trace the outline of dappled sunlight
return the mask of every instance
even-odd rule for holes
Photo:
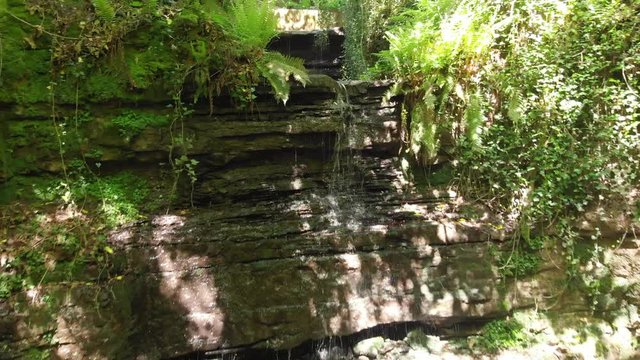
[[[187,323],[187,338],[190,345],[196,349],[216,347],[221,344],[225,317],[222,309],[218,303],[219,293],[214,275],[210,272],[211,259],[204,255],[199,255],[182,251],[170,250],[162,246],[156,246],[154,259],[156,263],[160,279],[159,286],[159,293],[170,301],[176,303],[183,312]],[[175,216],[165,216],[154,219],[153,242],[160,244],[168,242],[176,230],[184,225],[183,219]],[[167,225],[171,229],[165,229]]]
[[[184,274],[163,273],[160,285],[160,293],[168,299],[178,303],[185,312],[189,343],[195,348],[217,347],[221,342],[224,323],[224,313],[217,303],[218,291],[213,280],[213,276],[204,271],[205,276],[198,276],[197,272],[190,275],[195,278],[185,278]],[[173,269],[175,265],[160,259],[161,268]]]
[[[70,205],[58,208],[50,221],[59,222],[63,222],[74,219],[87,220],[87,216],[76,206],[74,204],[70,204]]]

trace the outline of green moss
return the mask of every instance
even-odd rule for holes
[[[112,119],[112,124],[117,127],[121,135],[128,140],[140,134],[145,128],[158,128],[167,126],[170,124],[170,120],[168,116],[142,112],[137,112],[128,110],[123,112],[122,114]]]
[[[127,53],[126,63],[129,71],[130,80],[133,87],[140,89],[148,89],[164,72],[174,68],[176,60],[171,57],[171,53],[167,51],[166,46],[156,41],[153,41],[144,45],[145,49],[141,51],[129,50]]]
[[[35,171],[41,167],[44,160],[58,159],[59,155],[59,146],[56,138],[54,129],[51,121],[28,121],[12,121],[7,123],[8,135],[6,139],[6,162],[4,165],[9,173],[13,175],[20,174],[24,174]]]
[[[22,81],[20,85],[16,87],[15,96],[15,101],[22,104],[25,104],[41,102],[50,102],[50,82],[48,78],[36,76],[32,79]]]
[[[147,183],[142,179],[130,173],[121,173],[116,175],[96,179],[88,182],[81,177],[74,180],[70,186],[59,180],[46,180],[30,178],[13,178],[15,187],[32,188],[31,198],[34,205],[63,201],[68,204],[74,199],[83,199],[87,211],[96,210],[88,219],[76,218],[62,222],[51,222],[45,215],[36,215],[21,222],[14,226],[15,235],[24,241],[25,246],[16,245],[12,249],[14,258],[0,270],[0,300],[38,284],[57,283],[63,281],[88,281],[100,277],[99,267],[89,265],[99,263],[104,267],[113,251],[107,244],[105,236],[99,233],[102,229],[119,225],[140,218],[140,211],[150,191]]]
[[[25,74],[31,74],[30,76],[14,84],[12,100],[22,105],[27,105],[39,103],[51,103],[52,95],[52,91],[56,104],[71,104],[75,103],[75,99],[76,93],[75,84],[62,78],[52,82],[49,74],[40,74],[34,73],[30,70],[25,70]]]
[[[125,81],[116,75],[105,73],[96,73],[89,76],[86,82],[86,96],[90,98],[90,100],[98,102],[103,101],[107,101],[117,99],[123,99],[127,98],[127,85]]]

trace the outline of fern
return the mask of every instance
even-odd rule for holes
[[[525,111],[524,107],[525,102],[520,92],[513,92],[509,98],[507,106],[507,114],[509,118],[513,123],[516,128],[519,128],[522,119]]]
[[[232,0],[226,7],[222,7],[214,0],[204,0],[203,7],[209,15],[209,19],[224,31],[229,36],[237,41],[236,55],[240,57],[249,57],[253,60],[260,75],[267,80],[273,89],[276,98],[286,104],[289,98],[290,86],[289,82],[291,78],[305,85],[310,81],[301,59],[287,57],[279,53],[264,51],[268,44],[277,34],[277,19],[270,1],[256,0]]]
[[[412,153],[424,164],[429,164],[436,158],[440,148],[439,131],[439,127],[435,120],[434,98],[432,98],[416,105],[411,113],[411,128],[410,134],[411,138],[410,143]]]
[[[288,57],[276,52],[266,52],[256,65],[261,75],[268,81],[274,90],[274,94],[277,100],[282,100],[285,105],[289,97],[290,87],[289,80],[291,77],[305,86],[310,80],[302,59]]]
[[[222,8],[212,1],[207,1],[204,6],[210,13],[210,19],[219,26],[220,26],[225,33],[239,41],[239,45],[251,48],[257,48],[261,49],[265,48],[268,44],[277,34],[277,19],[270,1],[250,0],[233,0],[226,8]]]
[[[471,96],[468,106],[465,111],[466,129],[466,138],[472,146],[477,147],[481,144],[481,140],[480,136],[485,119],[484,116],[482,98],[478,93]]]
[[[92,0],[92,3],[95,9],[96,14],[103,20],[107,22],[113,21],[115,17],[115,9],[111,4],[109,0]]]

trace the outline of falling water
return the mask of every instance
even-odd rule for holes
[[[349,232],[361,231],[366,213],[362,197],[362,181],[361,170],[358,165],[359,153],[355,150],[357,139],[357,132],[355,124],[355,114],[349,100],[349,92],[344,83],[340,82],[334,107],[341,121],[340,131],[336,133],[335,142],[333,151],[332,168],[327,186],[327,193],[317,199],[326,212],[324,218],[329,224],[328,231]]]

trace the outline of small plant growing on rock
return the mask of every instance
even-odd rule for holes
[[[122,114],[112,119],[112,124],[118,128],[120,134],[128,141],[140,134],[145,129],[150,127],[154,128],[158,128],[170,125],[170,119],[166,116],[130,111],[124,111]]]
[[[489,323],[484,327],[482,333],[476,340],[474,345],[478,348],[494,353],[500,350],[515,348],[521,348],[526,346],[532,342],[523,325],[515,319],[507,319],[505,320],[496,320]]]

